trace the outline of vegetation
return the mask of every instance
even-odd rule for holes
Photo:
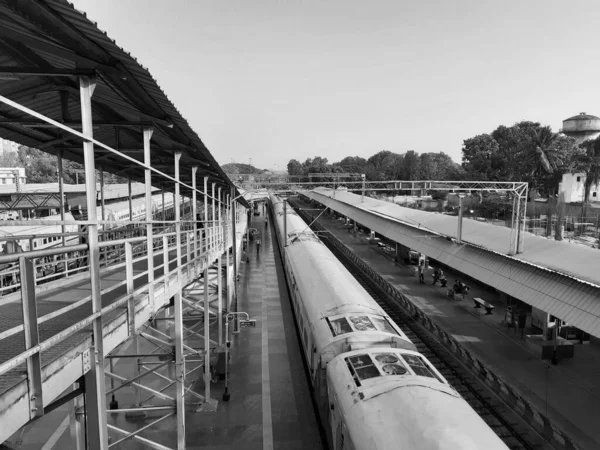
[[[368,181],[376,181],[398,179],[409,180],[432,179],[448,180],[461,178],[464,172],[459,165],[453,162],[451,158],[443,152],[437,153],[425,153],[420,155],[411,150],[404,154],[400,154],[385,150],[383,150],[366,159],[358,156],[345,158],[338,162],[330,164],[327,158],[317,157],[308,159],[302,163],[294,159],[290,160],[287,166],[289,175],[300,176],[306,176],[310,173],[364,173]]]
[[[529,183],[530,189],[538,191],[545,195],[555,194],[563,174],[571,170],[576,160],[581,159],[582,151],[572,138],[553,132],[549,126],[543,126],[537,122],[522,121],[510,127],[500,126],[490,134],[483,134],[464,140],[462,152],[462,166],[468,179],[490,181],[524,181]]]
[[[17,152],[6,153],[0,156],[0,167],[16,167],[25,168],[27,183],[47,183],[58,182],[58,157],[45,152],[24,146],[20,146]],[[81,183],[85,183],[85,175],[83,165],[64,159],[63,160],[63,172],[64,182],[70,184]],[[104,177],[104,183],[108,184],[123,183],[128,182],[126,178],[116,176],[105,172]],[[99,173],[97,170],[96,178],[99,182]]]

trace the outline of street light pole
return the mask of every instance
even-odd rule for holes
[[[459,199],[459,207],[458,220],[457,239],[457,243],[460,244],[462,240],[462,231],[463,209],[463,200],[466,195],[464,194],[459,193],[458,195]]]
[[[365,190],[365,174],[361,174],[362,182],[362,189],[361,202],[364,202]]]

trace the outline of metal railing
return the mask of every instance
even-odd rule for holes
[[[164,233],[153,237],[153,251],[151,256],[147,253],[145,236],[111,241],[98,242],[100,249],[113,248],[120,257],[104,261],[101,265],[106,268],[115,268],[124,267],[127,274],[134,274],[133,265],[150,257],[157,258],[162,256],[162,264],[153,266],[155,270],[163,269],[163,275],[154,279],[154,284],[167,283],[170,276],[180,271],[187,275],[193,264],[198,261],[205,263],[215,258],[223,249],[223,244],[216,238],[219,234],[218,230],[207,229],[204,239],[200,229],[195,240],[192,232],[188,230],[181,232],[181,243],[177,243],[177,236],[175,232]],[[34,261],[47,257],[62,256],[79,252],[79,257],[62,259],[67,263],[73,260],[82,260],[86,262],[76,270],[85,272],[88,268],[88,244],[79,244],[62,247],[4,255],[0,255],[0,264],[14,263],[18,267],[11,269],[21,282],[11,287],[20,289],[24,312],[29,309],[35,311],[35,287],[46,278],[37,278]],[[100,311],[72,324],[59,333],[0,364],[0,376],[26,362],[32,356],[48,349],[90,324],[96,318],[126,304],[131,299],[148,289],[148,285],[144,285],[104,307]],[[42,323],[66,314],[91,301],[90,295],[65,307],[41,317],[28,317],[35,322],[16,326],[0,333],[0,347],[4,339],[32,328],[36,329]],[[100,291],[105,295],[146,275],[148,270],[133,275],[131,280],[126,279]],[[179,244],[182,249],[182,265],[170,271],[170,265],[178,259],[169,255],[176,250]],[[194,241],[198,254],[194,255]],[[27,309],[26,302],[34,302]],[[230,244],[230,238],[226,244]]]

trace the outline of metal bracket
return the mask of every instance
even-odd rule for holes
[[[83,374],[85,374],[91,370],[91,351],[90,349],[86,349],[82,354],[82,356]]]

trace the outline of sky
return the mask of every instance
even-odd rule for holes
[[[369,157],[381,150],[428,152],[444,152],[460,163],[462,140],[523,120],[537,121],[558,131],[564,119],[583,112],[600,116],[600,64],[597,25],[600,21],[600,1],[439,0],[431,1],[384,0],[72,0],[75,5],[148,70],[219,163],[249,163],[261,169],[284,170],[289,160],[321,156],[334,163],[347,156]]]

